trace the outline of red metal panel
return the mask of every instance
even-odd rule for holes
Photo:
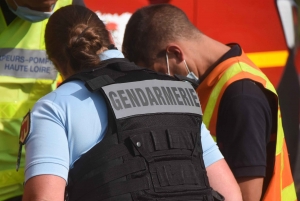
[[[296,69],[298,73],[299,77],[299,81],[300,79],[300,47],[298,47],[297,50],[295,58]]]
[[[184,11],[188,17],[190,21],[194,23],[194,18],[196,9],[195,6],[194,0],[171,0],[170,3],[171,4],[178,7]]]
[[[245,52],[253,52],[268,51],[283,50],[287,49],[285,39],[276,5],[274,0],[252,1],[254,0],[228,0],[224,1],[214,0],[199,0],[197,8],[197,19],[196,26],[206,34],[224,43],[237,42],[241,44]]]

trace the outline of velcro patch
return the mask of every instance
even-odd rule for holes
[[[25,116],[23,119],[22,123],[21,124],[20,134],[19,139],[19,143],[23,145],[24,145],[30,131],[30,110]]]

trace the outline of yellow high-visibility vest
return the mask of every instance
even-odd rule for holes
[[[47,19],[40,22],[33,23],[21,19],[17,16],[8,26],[0,8],[0,201],[17,196],[22,195],[23,191],[25,157],[25,152],[23,147],[20,169],[17,173],[16,168],[16,163],[19,146],[19,138],[20,127],[22,119],[25,115],[38,99],[53,90],[56,86],[57,72],[54,68],[52,62],[47,59],[45,50],[44,33],[46,25],[48,21]],[[58,0],[53,10],[56,10],[64,6],[72,4],[72,0]]]

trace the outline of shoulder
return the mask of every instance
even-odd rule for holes
[[[62,85],[55,90],[46,95],[39,100],[39,102],[51,102],[58,105],[65,104],[71,104],[74,102],[84,102],[86,99],[99,97],[99,94],[93,93],[88,90],[84,85],[85,84],[81,81],[71,81]]]
[[[218,108],[217,134],[219,140],[225,140],[228,136],[240,138],[246,136],[251,138],[254,136],[264,136],[267,138],[269,137],[272,126],[272,112],[270,103],[266,95],[266,91],[260,86],[254,82],[250,80],[241,80],[231,84],[226,90],[221,100],[219,110]],[[243,135],[240,135],[242,131]]]
[[[229,99],[234,98],[240,96],[246,96],[261,99],[266,100],[265,94],[264,93],[264,89],[262,89],[262,86],[249,79],[244,79],[237,81],[229,85],[225,91],[223,96],[222,99]]]
[[[235,82],[229,85],[226,89],[221,99],[219,111],[222,111],[223,108],[229,107],[238,111],[242,113],[247,110],[247,108],[251,109],[252,108],[259,108],[264,110],[262,111],[270,111],[270,105],[269,101],[267,97],[267,90],[263,88],[260,84],[253,81],[249,79],[244,79]],[[243,110],[238,110],[241,109]]]
[[[79,81],[71,81],[64,84],[55,90],[49,93],[37,101],[33,109],[33,112],[42,113],[46,112],[50,114],[55,114],[65,118],[67,118],[66,115],[75,114],[86,114],[87,112],[103,110],[107,107],[103,96],[99,93],[92,93],[85,87],[83,82]]]

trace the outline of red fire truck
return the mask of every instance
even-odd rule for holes
[[[300,87],[299,83],[300,73],[300,51],[298,51],[297,22],[298,16],[296,3],[292,0],[229,0],[225,1],[213,0],[125,0],[85,0],[86,6],[95,11],[106,24],[107,28],[112,32],[118,48],[121,48],[122,40],[125,26],[131,14],[140,7],[155,3],[169,3],[179,7],[186,12],[189,18],[202,32],[219,41],[225,43],[238,42],[243,48],[243,49],[253,62],[266,74],[277,89],[279,96],[283,120],[283,124],[288,148],[290,155],[291,165],[299,197],[300,189],[300,134],[299,130],[300,126],[300,114],[299,110],[300,102]]]

